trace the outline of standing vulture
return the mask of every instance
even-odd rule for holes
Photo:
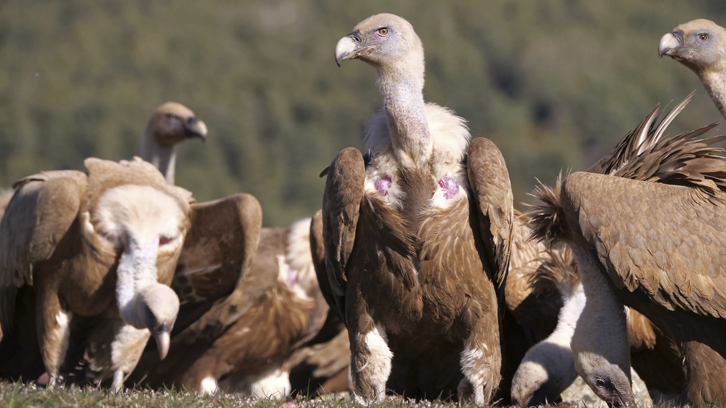
[[[678,26],[671,32],[664,35],[660,40],[658,53],[661,58],[666,55],[678,61],[692,70],[697,74],[722,115],[726,118],[726,30],[712,21],[704,19],[696,19]]]
[[[503,286],[509,263],[512,217],[512,192],[503,156],[492,142],[481,137],[472,141],[464,120],[438,105],[423,102],[424,56],[422,43],[409,22],[392,14],[377,14],[363,21],[336,44],[335,57],[338,64],[347,59],[361,59],[376,68],[384,108],[370,120],[365,139],[371,153],[367,162],[356,148],[343,149],[333,161],[328,172],[323,202],[323,235],[329,288],[324,289],[348,327],[351,351],[351,372],[355,396],[368,402],[383,399],[387,387],[410,398],[430,398],[471,395],[475,404],[486,404],[499,384],[501,361],[497,288]]]
[[[704,382],[702,369],[726,354],[726,258],[722,244],[726,239],[726,166],[721,149],[708,146],[726,138],[722,136],[701,140],[694,139],[713,128],[715,124],[668,139],[660,140],[668,125],[687,103],[690,97],[677,106],[659,124],[657,108],[607,156],[586,172],[570,174],[554,188],[542,188],[534,194],[544,202],[532,213],[535,236],[550,243],[563,240],[573,250],[588,301],[578,321],[571,343],[577,371],[598,396],[616,405],[633,407],[634,401],[630,383],[630,349],[624,304],[641,313],[683,350],[689,402],[694,405],[725,402],[723,377]]]
[[[234,284],[214,286],[230,290],[222,296],[194,291],[188,284],[202,271],[183,253],[173,286],[180,295],[183,311],[179,317],[190,321],[182,324],[182,330],[172,335],[170,355],[162,362],[153,350],[145,353],[130,381],[154,387],[173,386],[208,393],[223,391],[238,392],[257,397],[286,396],[292,388],[288,377],[291,366],[285,363],[293,353],[316,335],[325,321],[328,307],[321,294],[313,268],[310,247],[310,218],[298,222],[287,228],[263,228],[260,234],[259,245],[247,272]],[[201,260],[204,253],[198,252],[196,258]],[[191,313],[183,312],[187,305]]]
[[[256,200],[248,195],[233,196],[219,202],[190,206],[191,194],[180,188],[167,185],[165,179],[152,165],[137,158],[133,161],[110,162],[96,159],[85,160],[88,175],[75,171],[47,172],[21,180],[0,227],[0,321],[6,334],[0,346],[0,370],[5,377],[37,378],[44,370],[49,374],[50,385],[56,384],[61,373],[76,374],[76,365],[81,358],[87,363],[86,370],[96,373],[98,381],[112,376],[114,389],[120,389],[125,376],[133,370],[150,336],[155,338],[159,356],[164,359],[169,349],[169,335],[176,321],[180,301],[170,286],[180,253],[202,246],[209,251],[220,251],[220,247],[243,233],[254,234],[253,253],[261,219],[261,211]],[[224,219],[227,231],[208,231],[217,218]],[[248,230],[240,232],[236,225],[242,226]]]
[[[191,138],[200,138],[202,142],[206,140],[207,128],[204,122],[198,119],[190,109],[180,103],[172,102],[167,102],[158,106],[150,118],[143,134],[143,140],[141,157],[155,166],[164,176],[168,184],[174,185],[175,165],[176,156],[175,145]]]

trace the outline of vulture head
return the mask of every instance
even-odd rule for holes
[[[204,122],[198,119],[190,109],[183,105],[175,102],[166,102],[156,109],[149,120],[143,135],[142,158],[155,166],[164,176],[168,184],[173,185],[175,172],[175,145],[189,139],[198,138],[205,142],[207,135],[207,128]]]
[[[116,290],[117,304],[122,320],[138,329],[149,329],[157,343],[160,357],[164,358],[168,352],[170,335],[179,309],[179,299],[170,287],[161,283],[157,270],[173,270],[168,263],[176,262],[182,249],[185,235],[189,228],[188,213],[188,204],[182,203],[180,199],[151,186],[127,184],[106,190],[100,197],[97,204],[91,211],[89,230],[101,237],[101,247],[119,254],[116,273],[117,279]]]
[[[355,59],[360,59],[374,66],[380,74],[386,72],[408,72],[414,69],[421,72],[415,72],[413,76],[419,79],[421,88],[423,88],[424,70],[424,54],[422,42],[409,22],[398,16],[391,14],[384,13],[372,16],[364,20],[354,27],[352,32],[338,41],[335,50],[335,58],[338,65],[344,60]]]
[[[206,141],[207,132],[207,128],[204,122],[198,119],[190,109],[180,103],[172,102],[166,102],[158,107],[154,112],[149,120],[145,133],[146,137],[151,137],[161,146],[170,147],[180,142],[193,138],[199,138],[203,141]]]
[[[712,21],[704,19],[696,19],[678,26],[671,32],[666,34],[661,38],[658,51],[661,58],[666,55],[680,62],[700,75],[709,72],[722,72],[722,57],[726,52],[726,30]]]

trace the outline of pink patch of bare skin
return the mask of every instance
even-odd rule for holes
[[[387,196],[389,190],[391,186],[392,182],[390,178],[386,176],[385,176],[376,180],[374,184],[375,189],[383,196]]]
[[[444,192],[444,196],[446,199],[450,199],[454,197],[458,190],[458,182],[453,178],[446,176],[441,178],[438,183]]]
[[[293,287],[297,284],[298,280],[298,271],[293,269],[288,268],[287,275],[287,283],[289,287]]]

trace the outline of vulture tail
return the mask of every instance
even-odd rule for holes
[[[568,227],[561,200],[562,175],[560,173],[554,188],[547,186],[540,182],[531,195],[542,203],[531,206],[533,208],[528,214],[530,217],[530,225],[532,229],[531,239],[542,241],[551,246],[554,243],[563,239]]]

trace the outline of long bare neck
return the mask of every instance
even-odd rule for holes
[[[721,70],[710,70],[700,74],[701,79],[707,91],[716,105],[723,117],[726,118],[726,77]]]
[[[426,110],[423,95],[423,72],[417,73],[410,73],[405,69],[390,69],[380,68],[379,73],[379,86],[388,122],[389,131],[395,152],[400,163],[408,167],[416,167],[427,162],[433,149],[429,127],[426,118]]]
[[[174,146],[166,147],[160,145],[147,129],[143,135],[142,154],[142,159],[151,163],[163,174],[168,185],[174,185],[175,165],[175,160],[176,156]]]

